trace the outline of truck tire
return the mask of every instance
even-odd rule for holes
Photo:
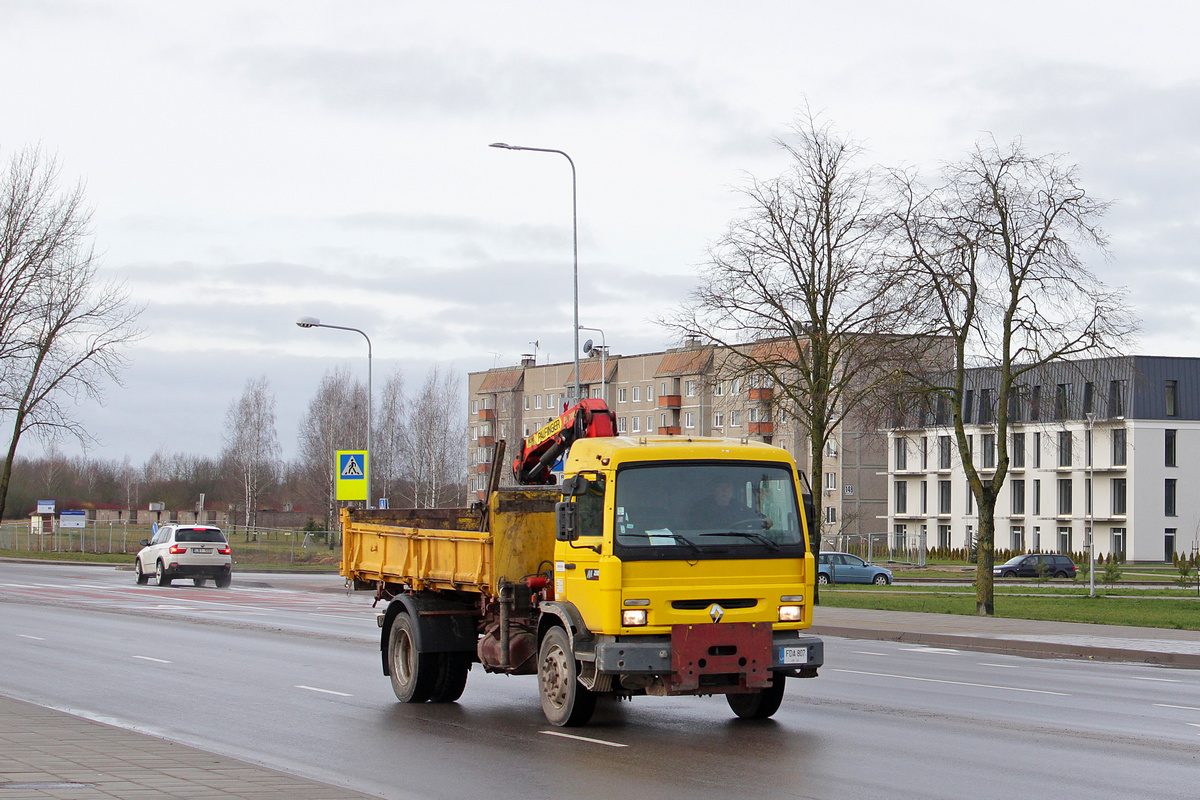
[[[783,698],[786,680],[786,676],[781,673],[774,673],[771,687],[754,692],[741,694],[727,694],[726,698],[730,707],[739,718],[755,720],[769,719],[779,708]]]
[[[449,703],[458,700],[463,693],[471,665],[471,658],[469,653],[448,652],[437,655],[438,662],[437,677],[430,698],[430,702],[439,703]]]
[[[559,727],[576,727],[584,725],[589,721],[595,707],[596,695],[578,682],[579,665],[574,657],[567,633],[562,627],[554,626],[546,632],[539,651],[538,662],[539,693],[544,714],[550,723]]]
[[[400,703],[425,703],[432,697],[438,677],[439,657],[435,654],[421,653],[418,648],[413,622],[408,614],[402,613],[395,617],[389,635],[388,643],[389,671],[393,690]]]

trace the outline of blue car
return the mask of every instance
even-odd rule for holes
[[[858,583],[880,585],[892,584],[893,576],[890,570],[872,565],[855,555],[835,552],[820,552],[818,558],[818,568],[817,583],[823,585],[834,583]]]

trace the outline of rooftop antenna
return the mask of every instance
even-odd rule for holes
[[[494,356],[493,369],[495,369],[498,363],[498,360],[501,356],[501,354],[493,351],[487,351]]]
[[[534,360],[536,365],[537,354],[538,354],[540,347],[540,339],[529,343],[532,347],[534,352]]]

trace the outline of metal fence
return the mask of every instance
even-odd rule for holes
[[[926,566],[927,545],[925,532],[905,533],[881,533],[863,534],[838,534],[823,536],[821,542],[821,549],[849,553],[860,556],[869,562],[881,562],[899,563],[922,567]]]

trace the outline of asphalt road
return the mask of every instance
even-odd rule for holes
[[[1200,673],[1145,666],[1035,660],[891,643],[829,639],[821,678],[791,682],[781,712],[765,724],[735,721],[722,698],[643,698],[601,706],[591,726],[567,731],[547,726],[539,708],[535,678],[488,675],[475,668],[460,703],[442,706],[397,704],[379,667],[378,634],[369,596],[264,587],[312,586],[312,579],[237,575],[232,589],[134,586],[131,573],[108,569],[0,563],[0,692],[384,797],[393,798],[745,798],[1195,798],[1200,790]]]

